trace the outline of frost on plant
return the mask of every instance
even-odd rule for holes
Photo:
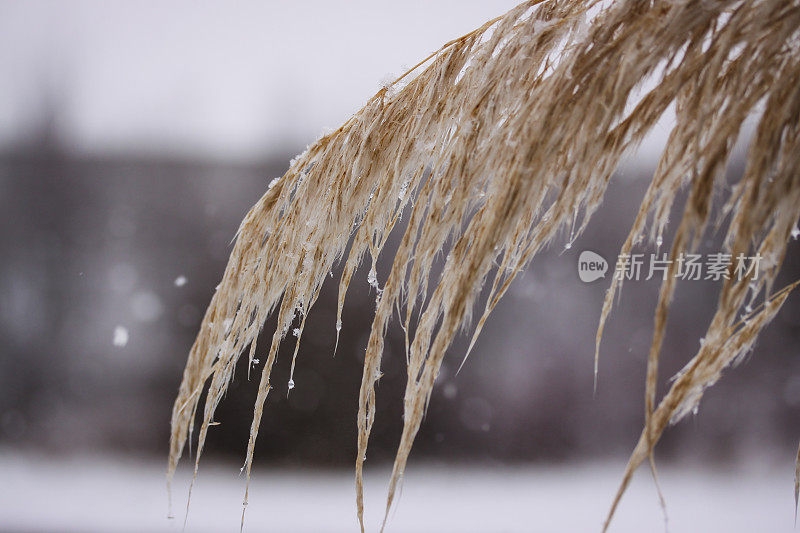
[[[200,411],[195,472],[214,413],[229,384],[238,359],[247,351],[249,368],[253,368],[257,334],[270,313],[277,314],[277,327],[265,352],[244,468],[248,479],[274,360],[296,317],[301,321],[289,339],[298,349],[307,316],[333,266],[343,259],[335,329],[341,330],[343,303],[355,269],[364,259],[373,264],[367,282],[379,289],[374,265],[402,212],[406,211],[402,239],[380,289],[365,358],[359,402],[356,469],[357,511],[363,528],[362,467],[375,416],[375,384],[380,375],[385,330],[396,308],[406,332],[416,332],[406,340],[407,379],[402,433],[390,481],[386,511],[392,504],[443,358],[459,329],[469,328],[473,342],[514,277],[561,232],[569,232],[571,244],[590,222],[622,157],[644,137],[668,109],[674,109],[675,123],[621,253],[628,254],[644,237],[659,243],[671,212],[678,212],[670,256],[693,251],[705,232],[714,201],[721,202],[726,253],[764,256],[760,279],[724,280],[715,314],[699,348],[660,400],[656,398],[659,355],[676,280],[673,270],[662,283],[647,366],[644,427],[609,515],[609,520],[635,469],[649,457],[666,426],[692,410],[726,367],[739,360],[783,304],[794,285],[775,291],[773,285],[800,212],[800,5],[791,0],[641,1],[528,1],[447,45],[381,90],[342,126],[322,137],[291,162],[288,172],[273,182],[242,222],[224,276],[207,310],[189,357],[173,412],[168,475],[172,475]],[[731,187],[724,180],[731,152],[746,118],[756,115],[758,125],[750,143],[745,170]],[[601,312],[597,352],[606,318],[622,281],[613,280]],[[488,282],[488,299],[473,322],[477,293]],[[441,275],[429,275],[436,256],[446,258]],[[753,304],[745,320],[740,317],[745,304]],[[199,400],[204,389],[208,394],[201,410]]]

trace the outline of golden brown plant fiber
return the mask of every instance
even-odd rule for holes
[[[277,313],[277,324],[261,372],[245,465],[248,480],[272,369],[280,344],[295,321],[299,321],[295,358],[307,316],[327,275],[342,258],[345,266],[339,284],[337,332],[348,285],[365,255],[372,265],[369,281],[377,291],[376,309],[365,357],[359,402],[356,468],[357,510],[363,532],[363,467],[373,422],[385,331],[395,313],[406,333],[407,382],[404,399],[404,427],[391,475],[386,511],[391,507],[445,353],[460,329],[469,329],[473,341],[513,279],[543,247],[572,226],[580,234],[601,202],[609,182],[624,155],[637,145],[666,112],[675,113],[674,125],[621,253],[628,253],[646,238],[659,243],[673,209],[681,213],[669,256],[695,251],[717,203],[727,254],[763,257],[759,274],[723,280],[716,312],[700,346],[657,404],[658,362],[676,280],[675,261],[661,287],[647,367],[644,427],[609,513],[606,528],[634,470],[648,458],[666,427],[691,411],[725,368],[741,360],[795,287],[772,288],[800,212],[800,3],[795,0],[548,0],[531,0],[448,44],[379,92],[342,126],[310,145],[270,187],[242,221],[227,268],[207,310],[188,360],[173,411],[168,473],[170,480],[192,431],[202,392],[206,391],[197,443],[195,471],[216,409],[245,350],[252,366],[258,333],[270,313]],[[746,167],[731,188],[726,179],[729,158],[746,119],[755,117],[757,125],[748,149]],[[378,281],[375,262],[402,213],[408,219],[388,277]],[[603,306],[597,336],[597,355],[604,326],[622,282],[614,279]],[[488,280],[488,297],[476,323],[472,321],[473,306]],[[441,273],[431,274],[436,258],[444,258]]]

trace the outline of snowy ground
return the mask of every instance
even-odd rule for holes
[[[598,531],[621,472],[622,464],[588,464],[567,466],[472,469],[416,466],[409,471],[399,503],[390,520],[388,532],[569,532]],[[119,532],[181,531],[185,493],[185,474],[175,485],[175,520],[167,520],[167,501],[161,462],[85,458],[57,460],[0,453],[0,530],[7,532]],[[787,469],[769,466],[721,472],[703,468],[661,467],[661,480],[667,500],[670,532],[712,532],[793,531],[792,473]],[[272,470],[258,467],[251,489],[244,531],[341,532],[356,531],[353,474],[347,471],[300,471]],[[238,531],[244,483],[235,467],[204,464],[195,487],[187,527],[188,532]],[[611,530],[637,532],[664,531],[663,521],[648,470],[642,469],[625,497]],[[382,469],[368,477],[366,498],[368,530],[379,529],[387,473]]]

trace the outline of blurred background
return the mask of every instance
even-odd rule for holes
[[[341,2],[53,2],[0,0],[0,480],[0,531],[179,531],[182,525],[191,461],[179,477],[174,496],[177,520],[168,520],[164,481],[171,407],[199,321],[222,274],[238,222],[292,158],[326,129],[339,126],[386,81],[448,41],[512,7],[515,1]],[[598,392],[592,391],[594,337],[608,278],[587,285],[576,277],[579,251],[591,248],[613,262],[631,224],[668,125],[663,123],[619,172],[590,228],[566,251],[559,243],[538,257],[496,309],[462,372],[455,374],[467,344],[463,338],[450,350],[412,455],[404,492],[390,522],[390,531],[598,531],[643,421],[644,376],[658,282],[628,282],[612,315],[602,344]],[[707,392],[697,414],[670,429],[657,449],[672,531],[792,530],[794,461],[800,430],[800,298],[794,295],[759,340],[754,353]],[[353,531],[356,527],[352,472],[356,450],[356,416],[361,367],[375,304],[364,268],[357,273],[348,294],[338,350],[334,358],[336,282],[326,286],[308,319],[291,396],[279,386],[269,398],[259,436],[246,531]],[[189,514],[187,531],[226,531],[238,528],[244,480],[237,475],[244,458],[257,383],[241,367],[215,418],[222,423],[211,430]],[[382,515],[386,481],[402,427],[402,397],[405,380],[402,330],[390,327],[367,466],[367,517],[376,528]],[[679,286],[663,353],[661,389],[695,352],[715,307],[719,283],[690,281]],[[664,527],[652,481],[644,468],[625,499],[612,531],[643,531]],[[792,242],[780,283],[800,278],[800,247]],[[286,384],[291,353],[281,352],[272,382]],[[718,251],[718,239],[711,235],[704,249]],[[390,265],[384,257],[377,274],[384,279]],[[738,150],[732,174],[741,166],[744,150]]]

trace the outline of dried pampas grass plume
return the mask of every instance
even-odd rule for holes
[[[682,211],[670,252],[672,258],[695,249],[708,224],[714,199],[723,207],[726,253],[762,256],[760,275],[724,280],[716,311],[699,351],[677,376],[668,393],[656,404],[659,355],[675,284],[675,261],[661,288],[647,368],[644,428],[611,509],[606,527],[635,469],[649,457],[666,426],[690,412],[726,367],[739,361],[780,308],[796,284],[774,292],[772,288],[800,210],[800,8],[796,0],[620,0],[609,2],[582,0],[532,0],[449,43],[374,96],[340,128],[314,142],[267,191],[243,219],[225,274],[208,308],[189,356],[173,412],[168,474],[170,480],[192,430],[202,390],[207,390],[198,438],[195,472],[216,407],[229,385],[238,359],[249,346],[248,363],[253,363],[257,335],[269,313],[277,312],[277,324],[261,374],[245,463],[247,480],[277,349],[297,316],[301,322],[294,352],[295,358],[306,318],[326,277],[348,248],[339,285],[337,332],[351,276],[367,253],[378,298],[364,363],[358,415],[357,512],[363,530],[363,465],[375,414],[375,385],[381,374],[384,334],[395,309],[406,333],[407,384],[404,400],[404,427],[391,476],[386,511],[392,504],[444,356],[459,328],[469,328],[477,295],[490,277],[487,302],[472,330],[472,343],[513,278],[562,230],[574,224],[579,235],[591,219],[619,162],[672,106],[677,119],[622,252],[627,253],[645,237],[659,241],[673,208]],[[727,165],[746,118],[758,117],[744,172],[731,189],[723,186]],[[409,217],[390,272],[379,289],[374,264],[404,210]],[[597,352],[605,323],[622,282],[615,280],[607,294],[597,334]],[[430,276],[437,255],[445,258],[441,275]],[[689,192],[683,206],[675,206],[680,190]]]

